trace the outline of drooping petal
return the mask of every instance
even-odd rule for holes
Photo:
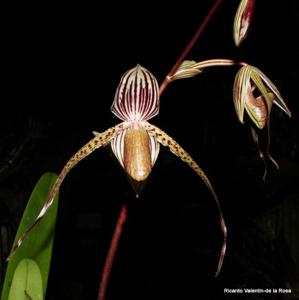
[[[248,34],[254,10],[255,2],[254,0],[241,0],[236,13],[234,21],[233,31],[234,41],[237,47],[238,46],[239,46],[246,37]]]
[[[278,164],[269,152],[270,144],[270,129],[268,124],[267,137],[268,141],[267,142],[267,146],[266,150],[261,149],[259,139],[259,134],[252,126],[251,131],[253,139],[253,140],[256,146],[260,156],[264,163],[264,169],[263,182],[264,180],[265,182],[268,171],[268,161],[271,161],[276,168],[277,169],[279,169],[279,165]]]
[[[9,257],[11,257],[24,241],[28,235],[31,230],[41,221],[48,210],[51,206],[58,191],[60,186],[65,178],[69,171],[82,160],[89,155],[94,151],[104,145],[110,142],[118,132],[123,128],[123,124],[121,123],[103,132],[98,134],[74,154],[65,165],[54,184],[45,203],[42,208],[40,212],[33,223],[22,235],[14,246]]]
[[[155,137],[159,143],[169,148],[170,151],[180,158],[192,168],[198,176],[200,176],[203,181],[211,193],[216,203],[217,207],[219,211],[220,219],[220,223],[221,229],[223,233],[224,238],[223,243],[220,254],[217,270],[215,276],[218,276],[222,266],[226,250],[227,229],[222,212],[218,197],[210,181],[204,172],[199,166],[185,150],[174,140],[159,128],[147,122],[146,121],[145,126],[149,134]]]
[[[257,128],[262,129],[266,127],[267,131],[267,140],[266,147],[261,147],[258,132],[252,127],[252,136],[255,144],[256,144],[259,154],[265,165],[265,170],[263,180],[266,178],[268,167],[268,162],[271,161],[278,170],[279,167],[277,163],[269,153],[270,145],[270,115],[273,103],[277,105],[281,109],[291,118],[291,113],[286,104],[275,85],[270,80],[266,75],[257,68],[249,65],[245,65],[237,73],[234,84],[234,105],[240,122],[244,123],[244,109]],[[255,89],[260,95],[255,97],[254,92]]]
[[[273,102],[290,117],[291,117],[291,112],[287,105],[276,86],[273,83],[262,71],[255,67],[251,66],[253,71],[252,75],[251,75],[253,80],[254,79],[253,75],[257,74],[261,81],[262,79],[263,84],[265,84],[267,88],[267,92],[269,91],[273,93],[275,96],[274,100]],[[260,90],[260,88],[258,85],[258,81],[256,80],[254,80],[254,82],[257,86]],[[261,90],[262,94],[265,94],[262,92]]]
[[[116,91],[114,101],[112,105],[111,110],[117,117],[124,121],[143,121],[148,120],[158,114],[159,110],[159,87],[156,78],[152,74],[152,73],[145,68],[139,65],[129,70],[123,75]]]

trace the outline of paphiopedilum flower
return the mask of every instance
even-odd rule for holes
[[[233,97],[235,109],[240,122],[244,124],[244,111],[246,111],[249,117],[258,129],[263,129],[267,125],[269,131],[270,114],[274,103],[278,107],[290,117],[291,117],[291,113],[280,93],[276,87],[266,75],[256,67],[249,65],[243,65],[238,72],[235,78],[234,85],[234,89]],[[270,136],[268,131],[268,144],[265,152],[259,148],[259,142],[258,133],[253,126],[252,131],[253,139],[257,146],[260,156],[264,161],[266,166],[263,178],[265,179],[267,168],[266,159],[269,158],[278,169],[278,165],[269,153],[270,141]]]
[[[233,98],[236,112],[240,122],[244,124],[244,111],[245,109],[251,119],[260,130],[265,126],[270,114],[272,108],[272,104],[276,105],[290,117],[291,113],[280,93],[276,87],[266,75],[256,67],[249,65],[243,65],[238,72],[235,78],[234,85],[234,93]],[[255,97],[256,92],[261,94]]]
[[[270,118],[270,114],[273,104],[277,106],[290,117],[291,113],[280,93],[276,87],[268,77],[261,71],[257,68],[248,64],[228,59],[211,59],[198,62],[191,60],[184,61],[178,68],[176,72],[172,76],[168,76],[167,79],[170,83],[175,80],[187,78],[196,76],[202,72],[205,68],[212,67],[227,66],[240,65],[241,67],[235,78],[233,92],[233,99],[235,108],[238,118],[241,123],[244,123],[244,111],[246,111],[250,119],[251,119],[258,129],[262,129],[267,125],[268,133],[268,141],[266,150],[261,149],[259,141],[259,133],[252,126],[252,133],[253,139],[258,149],[259,153],[265,164],[265,172],[263,177],[264,181],[267,173],[267,160],[269,159],[278,168],[279,166],[269,153],[270,143],[269,124]]]
[[[233,34],[235,44],[238,46],[242,43],[248,34],[254,10],[255,2],[255,0],[241,0],[240,2],[234,19]]]
[[[120,164],[123,168],[133,183],[134,188],[147,179],[158,156],[160,144],[169,148],[169,150],[190,166],[203,181],[211,193],[216,202],[220,215],[220,223],[224,238],[216,274],[217,275],[221,268],[225,252],[226,244],[226,227],[217,196],[208,178],[200,167],[184,149],[172,138],[159,128],[149,123],[148,120],[157,115],[159,111],[159,87],[156,78],[148,70],[138,64],[136,67],[129,70],[123,75],[117,89],[111,110],[122,122],[112,127],[101,133],[94,132],[95,137],[75,153],[66,164],[59,175],[50,192],[49,196],[35,221],[31,226],[21,237],[13,248],[12,253],[14,253],[24,240],[29,232],[43,217],[53,202],[56,194],[65,177],[74,166],[97,149],[103,146],[110,145],[112,150]]]

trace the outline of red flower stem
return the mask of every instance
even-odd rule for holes
[[[113,235],[108,252],[105,262],[100,283],[100,286],[97,300],[104,300],[111,271],[116,251],[118,247],[119,242],[122,231],[123,226],[126,221],[127,217],[127,205],[123,204],[121,208],[116,226]]]
[[[222,0],[217,0],[208,13],[200,25],[198,29],[191,40],[182,53],[179,57],[177,61],[160,86],[160,92],[159,90],[160,95],[161,95],[170,82],[167,77],[171,76],[175,73],[177,69],[184,60],[193,47],[196,42],[206,27],[212,17],[222,2]]]

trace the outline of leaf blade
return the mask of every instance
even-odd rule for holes
[[[9,293],[8,300],[29,300],[27,299],[34,300],[44,300],[43,293],[43,289],[42,278],[39,266],[34,260],[30,259],[23,259],[18,264],[13,277],[11,287]]]
[[[14,273],[20,261],[25,258],[29,258],[35,260],[40,269],[44,290],[44,294],[46,293],[46,289],[50,265],[54,235],[54,230],[56,221],[58,202],[58,195],[56,195],[57,198],[47,214],[38,226],[32,230],[28,236],[28,238],[9,261],[7,268],[2,293],[1,300],[6,300],[8,296],[9,288],[11,284]],[[57,174],[49,172],[42,175],[35,186],[32,192],[17,231],[14,243],[18,240],[21,235],[31,224],[46,200],[52,186],[57,178]]]

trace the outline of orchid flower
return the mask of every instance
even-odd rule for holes
[[[42,219],[52,204],[60,186],[70,170],[82,160],[100,147],[110,145],[113,152],[122,167],[133,183],[133,187],[136,191],[136,196],[138,197],[139,186],[146,180],[150,173],[159,153],[160,144],[169,148],[169,150],[190,166],[203,181],[211,193],[217,205],[220,215],[220,223],[224,238],[216,274],[217,276],[221,268],[225,252],[226,244],[226,227],[220,206],[218,198],[210,181],[204,172],[200,167],[184,149],[172,138],[159,128],[149,123],[148,120],[157,115],[159,111],[159,87],[156,78],[144,67],[137,65],[136,67],[129,70],[123,75],[117,89],[111,110],[122,122],[112,127],[101,133],[94,132],[95,137],[75,153],[66,164],[62,170],[53,186],[47,199],[42,209],[32,225],[20,238],[12,250],[11,255],[19,248],[32,228]]]
[[[246,111],[248,115],[258,129],[262,129],[266,126],[268,130],[268,141],[266,151],[262,151],[259,146],[259,142],[258,133],[254,127],[251,128],[253,139],[258,149],[259,153],[265,164],[265,171],[262,179],[265,180],[267,172],[267,165],[266,160],[269,159],[275,166],[278,170],[279,167],[277,163],[269,153],[270,143],[270,136],[269,132],[270,128],[270,114],[274,103],[277,106],[291,118],[291,112],[285,102],[277,88],[265,74],[256,67],[249,65],[244,65],[238,72],[235,78],[234,85],[234,90],[233,97],[235,109],[240,122],[244,124],[244,111]],[[261,93],[257,95],[257,97],[255,93]]]
[[[291,112],[279,91],[269,78],[261,71],[255,67],[242,62],[238,62],[228,59],[211,59],[198,62],[191,60],[183,61],[174,74],[166,78],[170,82],[175,80],[193,77],[203,72],[204,69],[208,67],[214,67],[240,65],[241,67],[237,73],[235,78],[233,90],[233,98],[235,110],[238,118],[241,123],[244,123],[244,111],[246,111],[248,115],[258,129],[262,129],[267,126],[268,132],[267,131],[268,139],[266,151],[261,150],[259,139],[259,134],[254,127],[251,128],[253,140],[257,147],[260,156],[263,160],[265,165],[265,171],[263,177],[263,181],[266,178],[268,165],[267,164],[268,159],[274,164],[277,169],[280,168],[269,152],[270,144],[270,115],[273,103],[277,106],[291,118]]]
[[[72,156],[63,168],[52,188],[46,201],[40,212],[33,223],[22,235],[13,247],[9,256],[8,260],[22,244],[31,230],[40,222],[52,204],[56,194],[69,171],[78,163],[97,149],[101,147],[110,145],[112,150],[118,161],[125,171],[130,179],[132,186],[135,191],[137,198],[143,182],[147,179],[158,156],[160,144],[169,148],[169,150],[190,166],[195,172],[202,179],[214,198],[220,214],[220,223],[224,238],[217,267],[216,276],[218,275],[222,266],[226,248],[227,230],[220,206],[218,198],[208,178],[200,167],[192,158],[178,143],[159,128],[149,123],[148,120],[157,115],[159,111],[159,98],[169,83],[168,77],[170,77],[176,72],[178,67],[184,60],[222,2],[222,0],[216,0],[198,28],[193,37],[176,62],[164,80],[159,88],[157,81],[153,75],[146,69],[138,65],[134,68],[126,72],[122,77],[117,89],[111,110],[122,122],[112,127],[101,133],[94,132],[95,136]],[[122,231],[122,226],[126,220],[127,216],[127,207],[123,203],[118,219],[105,262],[103,269],[98,296],[98,300],[104,300],[107,286],[115,254]]]
[[[160,86],[152,73],[144,67],[138,65],[124,73],[117,88],[111,110],[114,115],[119,118],[121,122],[100,133],[94,132],[95,137],[88,142],[72,156],[63,168],[52,188],[48,197],[43,207],[33,223],[23,234],[13,247],[9,258],[22,245],[30,231],[40,222],[52,204],[57,193],[63,181],[72,168],[96,150],[104,146],[110,146],[117,160],[129,178],[137,198],[142,186],[150,174],[158,156],[161,144],[166,147],[190,167],[202,179],[215,201],[219,212],[221,229],[223,234],[223,242],[217,268],[216,277],[221,269],[226,249],[227,230],[218,198],[210,181],[202,169],[193,159],[175,140],[162,130],[148,121],[159,113],[160,101],[160,96],[170,82],[180,79],[193,77],[199,74],[207,67],[240,65],[241,67],[235,78],[233,96],[235,109],[240,122],[244,123],[244,110],[246,112],[258,129],[269,128],[270,113],[272,108],[272,104],[276,105],[291,117],[290,111],[274,84],[258,69],[252,66],[229,59],[212,59],[199,62],[185,59],[195,43],[222,1],[216,0],[212,7],[197,30],[190,42],[179,57],[177,61]],[[234,28],[234,39],[237,46],[245,39],[250,25],[254,8],[254,0],[241,0],[235,17]],[[107,284],[113,259],[121,232],[121,227],[126,219],[126,206],[122,207],[104,267],[98,299],[104,300]],[[270,143],[265,153],[259,149],[260,156],[265,160],[265,155],[277,166],[277,164],[268,152]],[[257,146],[259,146],[258,133],[252,128],[253,137]],[[256,96],[256,91],[261,94]]]

